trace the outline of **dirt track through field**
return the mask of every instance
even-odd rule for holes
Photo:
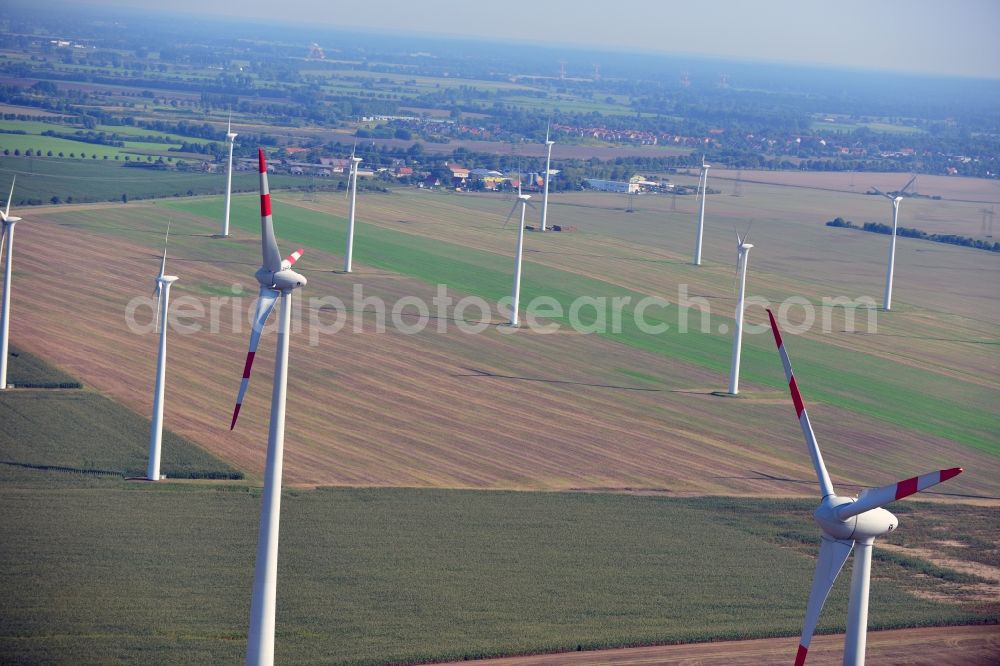
[[[433,324],[421,334],[375,333],[373,315],[344,314],[345,329],[310,346],[307,332],[292,337],[285,475],[288,484],[551,489],[653,488],[677,494],[811,495],[814,482],[789,405],[782,401],[734,401],[714,396],[705,388],[719,385],[720,377],[690,364],[626,347],[595,336],[504,333],[494,327],[474,336],[452,327],[440,334]],[[132,205],[109,207],[100,214],[39,216],[19,228],[12,341],[49,360],[142,414],[148,412],[156,346],[152,333],[132,334],[125,325],[126,306],[132,298],[150,294],[165,213]],[[254,476],[263,468],[274,333],[265,333],[239,425],[230,433],[228,423],[246,351],[247,324],[234,333],[230,305],[220,306],[220,331],[169,335],[166,424]],[[885,469],[934,469],[957,457],[970,469],[948,490],[965,495],[998,496],[996,459],[942,439],[907,431],[895,433],[892,448],[885,448],[882,423],[817,403],[809,407],[828,438],[843,444],[826,455],[842,486],[883,483]],[[168,270],[182,276],[171,292],[173,316],[200,306],[210,312],[213,294],[233,295],[227,285],[242,283],[242,314],[245,318],[256,288],[250,277],[259,260],[256,238],[240,233],[230,242],[209,238],[203,219],[174,214]],[[304,294],[334,295],[350,303],[353,283],[392,304],[405,295],[431,300],[433,288],[415,280],[359,266],[352,278],[308,267],[336,266],[339,260],[308,249],[302,265],[311,282]],[[339,313],[305,308],[301,316],[330,326]],[[872,458],[871,467],[858,469],[850,460],[861,453]],[[148,305],[136,318],[144,323],[152,317]],[[25,289],[31,289],[33,308],[25,307]]]
[[[792,663],[798,643],[796,638],[770,639],[632,648],[455,662],[453,664],[484,666],[654,666],[658,665],[691,666],[751,666]],[[928,628],[868,632],[867,663],[874,665],[941,666],[995,666],[1000,660],[1000,630],[996,625]],[[807,663],[811,666],[827,666],[841,663],[843,651],[843,635],[815,636],[810,647]]]

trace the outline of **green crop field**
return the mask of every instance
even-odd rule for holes
[[[81,384],[68,374],[55,368],[36,356],[30,354],[11,345],[8,350],[8,370],[7,380],[8,384],[21,388],[80,388]]]
[[[23,153],[29,149],[46,155],[50,150],[56,158],[60,153],[67,158],[71,156],[92,158],[96,154],[97,159],[124,160],[126,156],[133,160],[140,156],[174,156],[179,158],[185,156],[169,150],[179,148],[182,142],[202,144],[209,143],[204,139],[190,138],[127,126],[97,126],[94,131],[101,131],[110,134],[117,133],[123,137],[124,146],[120,147],[89,143],[65,138],[42,135],[44,131],[50,130],[63,134],[71,134],[82,128],[70,125],[37,121],[0,120],[0,129],[6,130],[0,134],[0,152],[7,149],[12,155],[15,149]],[[154,143],[127,139],[128,135],[140,137],[149,135],[163,136],[175,141],[175,143]],[[14,134],[9,131],[20,131],[26,134]]]
[[[4,189],[9,187],[9,177],[16,174],[18,178],[13,205],[48,204],[54,195],[62,202],[87,203],[120,200],[124,193],[129,200],[159,197],[173,197],[223,193],[225,188],[225,174],[188,171],[164,171],[125,166],[120,162],[97,160],[72,160],[48,158],[0,157],[0,181],[5,182]],[[276,175],[271,177],[274,189],[293,187],[336,188],[338,180]],[[259,185],[258,174],[250,172],[235,172],[233,176],[233,192],[255,191]]]
[[[97,473],[124,476],[145,476],[150,422],[94,391],[80,389],[74,378],[25,352],[12,350],[8,381],[16,387],[0,394],[0,475],[13,479],[29,479],[48,480],[52,477],[29,471],[53,468],[76,475]],[[162,473],[169,477],[186,478],[242,478],[242,474],[190,442],[166,430],[163,434]],[[27,388],[35,385],[46,386],[40,389]]]
[[[974,385],[863,353],[854,354],[848,367],[837,349],[810,339],[797,338],[792,354],[801,385],[808,388],[807,396],[903,427],[941,436],[990,453],[1000,453],[1000,443],[995,436],[996,414],[987,392]],[[356,261],[418,278],[429,284],[448,284],[449,288],[495,301],[509,294],[510,259],[506,256],[455,245],[374,225],[359,223],[355,248]],[[730,337],[717,334],[722,324],[731,327],[732,319],[712,314],[707,332],[692,324],[687,334],[679,333],[679,308],[649,309],[645,319],[651,324],[667,324],[671,329],[664,335],[648,335],[637,328],[634,317],[623,316],[622,331],[602,333],[611,339],[640,349],[664,354],[724,373],[728,369]],[[526,263],[522,285],[522,303],[529,303],[535,296],[550,296],[561,304],[564,314],[577,296],[631,297],[633,305],[646,294],[607,282],[537,264]],[[294,220],[294,241],[334,254],[344,246],[344,225],[332,223],[329,215],[298,207],[286,200],[285,219]],[[746,339],[743,351],[742,375],[745,380],[781,390],[786,385],[770,339],[762,335]],[[234,219],[245,231],[254,232],[257,201],[249,196],[234,200]],[[167,206],[214,220],[220,216],[219,201],[170,202]],[[580,319],[587,325],[589,313],[585,310]]]
[[[611,495],[381,489],[323,489],[284,493],[275,658],[284,664],[404,663],[528,652],[797,634],[813,565],[805,551],[815,550],[817,540],[808,518],[811,507],[797,501],[677,500]],[[256,488],[147,484],[24,471],[13,478],[1,467],[0,499],[6,507],[0,519],[0,578],[7,600],[0,622],[0,656],[8,662],[71,661],[78,664],[235,662],[244,652],[260,493]],[[931,590],[948,585],[954,570],[933,571],[917,584],[904,564],[882,559],[875,562],[870,627],[879,628],[996,620],[996,607],[923,601],[904,591],[901,581]],[[985,509],[942,507],[948,521],[964,521],[958,539],[972,538],[992,523]],[[819,628],[824,632],[843,630],[849,576],[844,575],[834,590]]]

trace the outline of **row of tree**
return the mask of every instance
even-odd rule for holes
[[[900,236],[981,249],[1000,253],[1000,242],[972,238],[954,234],[932,234],[913,228],[897,226],[896,234]],[[860,226],[848,220],[838,217],[827,222],[825,226],[854,229],[875,233],[892,235],[892,226],[883,223],[873,222],[866,222]]]

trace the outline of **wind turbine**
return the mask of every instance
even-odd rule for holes
[[[290,269],[303,252],[301,248],[282,261],[274,234],[264,150],[259,149],[262,266],[254,273],[260,288],[243,376],[231,422],[231,430],[235,425],[248,384],[254,358],[263,328],[279,297],[281,301],[277,341],[263,497],[258,540],[246,663],[253,666],[273,664],[278,540],[279,527],[288,358],[292,299],[293,291],[308,283],[305,277]]]
[[[749,259],[749,250],[754,246],[748,243],[749,230],[741,237],[737,231],[737,262],[736,269],[738,274],[739,286],[735,317],[735,324],[731,362],[731,369],[729,383],[729,393],[738,396],[744,310],[744,299],[746,280],[746,275]]]
[[[526,208],[529,204],[530,195],[522,194],[520,182],[521,178],[520,172],[518,172],[518,195],[504,223],[504,228],[518,206],[521,205],[520,220],[516,250],[515,269],[513,278],[511,316],[508,326],[515,327],[519,326],[519,299],[522,267],[523,247]]]
[[[229,237],[230,210],[231,206],[231,188],[233,161],[233,154],[235,138],[239,135],[231,130],[231,113],[230,111],[229,122],[226,137],[228,145],[228,154],[227,181],[225,199],[225,213],[222,233],[222,237]]]
[[[808,603],[804,626],[794,666],[804,665],[811,639],[824,603],[839,573],[853,549],[857,548],[853,567],[843,662],[847,666],[864,666],[865,654],[871,558],[874,539],[887,534],[898,526],[897,518],[881,506],[927,489],[962,473],[962,468],[952,468],[933,472],[874,489],[865,489],[855,498],[836,495],[822,457],[806,410],[793,375],[792,368],[773,314],[768,310],[772,330],[789,385],[791,395],[822,494],[821,503],[813,517],[821,530],[821,546]]]
[[[550,139],[550,129],[547,124],[545,144],[547,148],[547,155],[545,171],[544,189],[541,219],[541,232],[547,231],[547,212],[549,192],[549,183],[551,176],[551,169],[550,171],[552,147],[555,142]]]
[[[344,272],[349,274],[352,270],[352,263],[354,232],[355,228],[356,194],[357,187],[358,167],[362,159],[355,156],[355,152],[352,148],[349,181],[350,185],[349,194],[350,198],[349,211],[349,216],[344,263]]]
[[[162,434],[164,390],[166,358],[166,337],[168,325],[167,315],[168,309],[169,289],[173,282],[179,279],[177,276],[165,275],[165,264],[170,222],[168,222],[161,265],[154,290],[158,300],[157,305],[156,322],[160,329],[159,345],[150,434],[149,455],[147,466],[147,480],[154,481],[160,480],[160,469]]]
[[[878,194],[892,201],[893,213],[892,231],[887,264],[887,269],[884,294],[883,305],[884,311],[891,311],[891,305],[894,266],[897,230],[897,225],[899,206],[903,198],[899,193],[894,197],[888,194],[882,192],[876,188],[873,188]]]
[[[702,169],[699,181],[699,188],[701,195],[700,210],[694,254],[693,263],[696,266],[701,266],[701,260],[704,223],[705,209],[705,202],[707,191],[707,175],[710,165],[706,164],[703,156],[701,168]]]
[[[6,244],[6,256],[2,297],[2,305],[0,305],[0,389],[7,389],[7,370],[10,310],[10,295],[12,276],[12,261],[14,234],[14,226],[21,218],[10,215],[10,209],[16,178],[15,174],[4,212],[0,212],[0,222],[2,222],[2,235],[0,235],[0,260],[3,260],[3,251]]]

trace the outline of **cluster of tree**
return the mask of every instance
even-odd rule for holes
[[[108,134],[104,132],[95,132],[91,131],[85,132],[81,130],[72,133],[64,132],[59,132],[52,130],[44,130],[40,135],[66,139],[79,142],[116,147],[124,147],[124,141],[116,134]]]
[[[896,234],[900,236],[981,249],[1000,253],[1000,242],[995,242],[967,237],[954,234],[929,234],[923,231],[913,228],[897,226]],[[892,235],[892,226],[883,223],[873,222],[866,222],[860,226],[848,220],[838,217],[827,222],[827,226],[862,230],[874,233]]]

